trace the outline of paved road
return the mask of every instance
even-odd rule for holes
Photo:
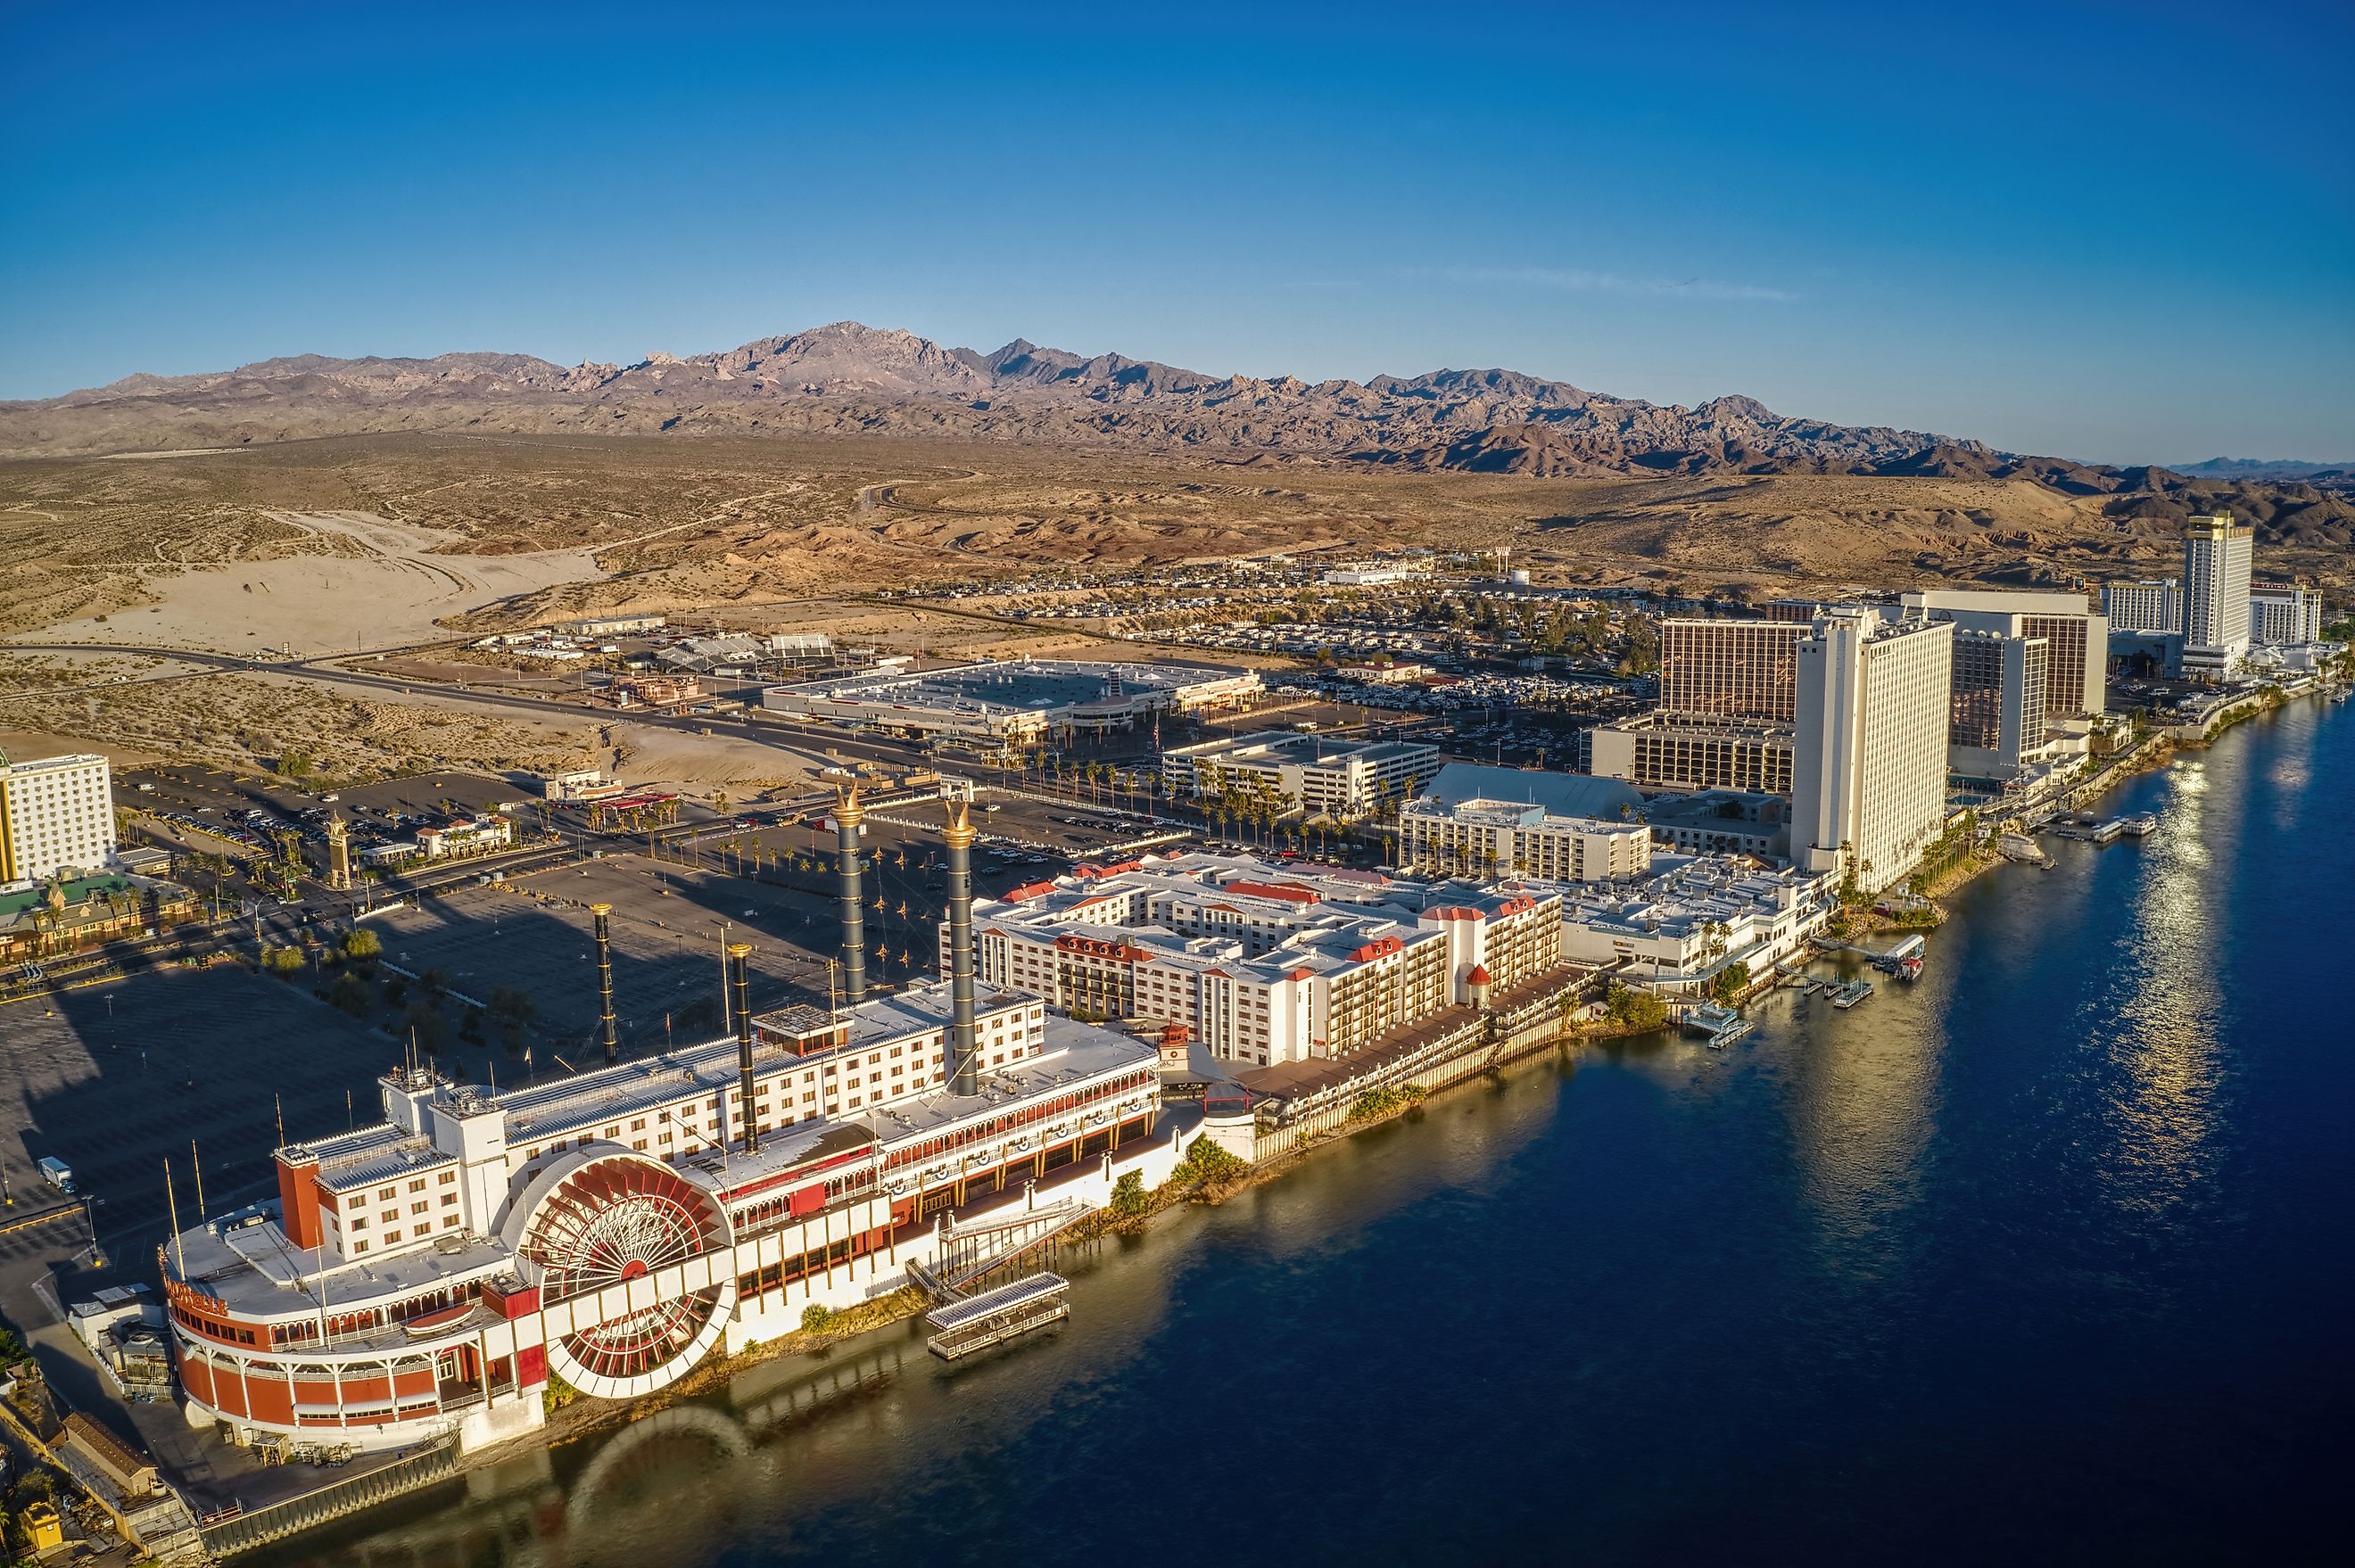
[[[847,757],[904,767],[926,764],[934,759],[912,745],[841,731],[758,711],[739,715],[677,715],[620,710],[495,688],[477,689],[370,673],[349,667],[350,654],[320,658],[271,659],[137,645],[9,643],[0,649],[34,654],[95,654],[176,659],[204,667],[201,670],[139,677],[101,684],[107,688],[195,677],[209,671],[270,674],[462,705],[540,711],[571,720],[618,720],[693,733],[728,734],[781,744],[797,742]]]

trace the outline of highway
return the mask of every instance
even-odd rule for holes
[[[369,673],[349,667],[354,655],[342,654],[318,658],[272,659],[138,645],[10,643],[0,649],[33,654],[106,655],[173,659],[205,667],[197,671],[183,670],[13,695],[18,697],[59,695],[197,677],[207,672],[277,675],[437,703],[535,711],[575,720],[617,721],[668,729],[686,733],[730,734],[768,743],[821,749],[827,754],[902,767],[928,764],[933,759],[915,746],[805,723],[755,710],[739,714],[667,714],[612,709],[491,688],[466,688]],[[451,645],[438,643],[384,652],[416,653]]]

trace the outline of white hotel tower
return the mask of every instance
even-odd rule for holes
[[[1807,871],[1854,868],[1865,890],[1875,892],[1903,876],[1945,826],[1955,624],[1946,620],[1883,621],[1870,610],[1835,610],[1816,620],[1811,635],[1798,645],[1796,745],[1791,834],[1794,859]]]
[[[2219,678],[2228,674],[2245,654],[2251,641],[2250,609],[2253,530],[2222,516],[2192,518],[2185,533],[2185,564],[2182,584],[2184,668],[2187,677]]]

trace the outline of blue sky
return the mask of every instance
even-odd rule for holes
[[[1975,436],[2007,448],[2127,463],[2234,455],[2355,458],[2354,10],[2343,5],[1768,6],[1043,6],[734,7],[0,5],[0,396],[41,397],[141,370],[178,374],[279,355],[517,350],[564,361],[699,352],[845,317],[987,349],[1012,337],[1228,371],[1325,378],[1496,364],[1668,403],[1742,391],[1784,412]]]

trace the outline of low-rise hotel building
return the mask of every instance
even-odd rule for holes
[[[1504,991],[1558,964],[1557,894],[1533,895],[1458,882],[1416,883],[1326,869],[1284,868],[1237,857],[1186,855],[1119,865],[1023,889],[975,909],[978,973],[984,981],[1035,992],[1078,1017],[1182,1023],[1215,1057],[1251,1067],[1348,1055],[1445,1007],[1475,1005],[1484,985]]]
[[[1409,803],[1399,815],[1401,866],[1418,873],[1495,877],[1512,874],[1575,883],[1642,875],[1651,860],[1652,832],[1645,823],[1554,816],[1540,805],[1507,800],[1474,799],[1449,804],[1423,796]]]
[[[1699,993],[1728,966],[1741,962],[1753,976],[1799,957],[1837,905],[1837,873],[1764,869],[1742,858],[1664,855],[1656,859],[1654,873],[1634,887],[1561,885],[1562,959],[1593,966],[1624,962],[1625,976],[1671,995]]]
[[[1404,800],[1439,771],[1441,760],[1437,748],[1418,742],[1344,741],[1294,731],[1269,731],[1172,749],[1162,753],[1162,767],[1172,795],[1212,798],[1231,790],[1265,793],[1308,812],[1348,818],[1362,816],[1384,802]]]

